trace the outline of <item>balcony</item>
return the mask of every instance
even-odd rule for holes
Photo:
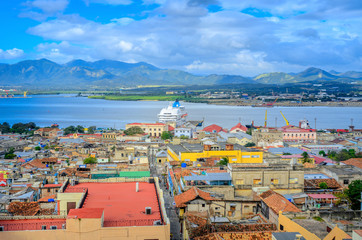
[[[239,189],[252,189],[253,185],[236,185],[236,188]]]

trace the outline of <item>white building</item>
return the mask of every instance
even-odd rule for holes
[[[190,138],[193,138],[193,132],[194,132],[192,128],[186,127],[181,127],[179,128],[175,128],[174,132],[174,136],[176,137],[180,137],[182,136]]]

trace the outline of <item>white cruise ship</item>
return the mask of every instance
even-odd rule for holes
[[[178,100],[176,100],[172,105],[170,102],[170,105],[162,109],[158,115],[158,121],[161,123],[176,122],[176,126],[180,126],[184,124],[186,121],[187,112],[186,111],[184,106],[181,106]]]

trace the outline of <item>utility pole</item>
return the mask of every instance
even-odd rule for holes
[[[317,122],[317,118],[314,118],[315,122],[315,131],[317,131],[317,127],[316,122]]]
[[[275,128],[277,128],[277,117],[275,117]]]

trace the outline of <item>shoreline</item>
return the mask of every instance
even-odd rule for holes
[[[179,100],[190,103],[203,103],[211,105],[236,106],[249,106],[253,108],[264,108],[266,109],[274,107],[362,107],[362,102],[307,102],[299,104],[285,101],[286,102],[275,103],[273,107],[263,106],[254,106],[260,104],[260,102],[243,102],[238,99],[212,99],[214,100],[206,99],[187,99],[180,97]],[[126,96],[122,96],[118,98],[113,96],[102,96],[96,95],[98,96],[88,96],[89,99],[100,99],[112,101],[173,101],[180,96],[161,96],[160,99],[157,99],[158,96],[138,96],[136,97],[132,96],[128,97]]]

